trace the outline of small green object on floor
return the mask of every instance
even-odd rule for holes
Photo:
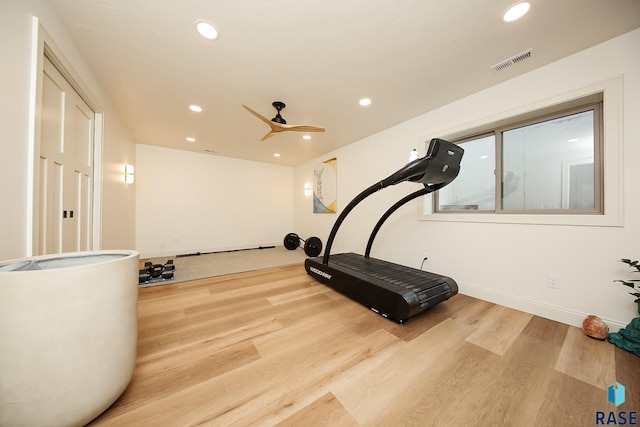
[[[616,333],[609,334],[608,341],[616,346],[632,353],[640,357],[640,317],[635,317],[626,328],[622,328]]]

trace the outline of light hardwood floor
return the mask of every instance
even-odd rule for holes
[[[586,337],[579,329],[462,295],[458,295],[399,326],[311,279],[300,264],[193,281],[140,289],[139,312],[138,362],[132,381],[122,396],[90,425],[95,426],[467,426],[595,426],[595,411],[640,411],[640,359],[609,344]],[[617,381],[626,386],[626,402],[618,408],[607,402],[607,387]]]

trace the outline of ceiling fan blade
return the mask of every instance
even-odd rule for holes
[[[270,125],[272,124],[271,120],[263,116],[252,109],[246,105],[242,105],[242,107],[243,107],[252,114],[264,122]]]
[[[262,141],[263,141],[271,137],[277,133],[278,132],[272,129],[259,140]]]
[[[253,115],[258,118],[262,121],[269,125],[270,131],[261,138],[260,141],[263,141],[271,137],[277,133],[285,131],[315,132],[324,132],[325,128],[315,126],[303,125],[291,125],[278,123],[271,120],[263,116],[246,105],[243,104],[242,106]]]
[[[285,128],[284,130],[294,131],[309,132],[324,132],[325,128],[307,125],[280,125]]]

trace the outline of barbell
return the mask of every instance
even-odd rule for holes
[[[319,256],[322,250],[322,244],[321,240],[317,237],[313,236],[305,240],[300,238],[296,233],[288,233],[284,238],[283,243],[286,249],[290,250],[294,250],[300,247],[300,243],[304,241],[304,247],[303,247],[305,254],[311,257],[315,257]]]

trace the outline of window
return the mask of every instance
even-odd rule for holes
[[[477,211],[494,211],[496,198],[495,183],[495,166],[496,162],[495,153],[495,136],[491,134],[455,142],[459,143],[465,151],[460,166],[460,171],[456,179],[437,193],[437,211],[466,211],[470,210]]]
[[[450,140],[460,144],[465,150],[459,176],[450,184],[435,195],[433,209],[435,213],[453,212],[511,214],[603,214],[603,166],[601,156],[603,148],[602,125],[603,121],[602,104],[603,97],[602,93],[506,120],[471,136],[465,136]]]

